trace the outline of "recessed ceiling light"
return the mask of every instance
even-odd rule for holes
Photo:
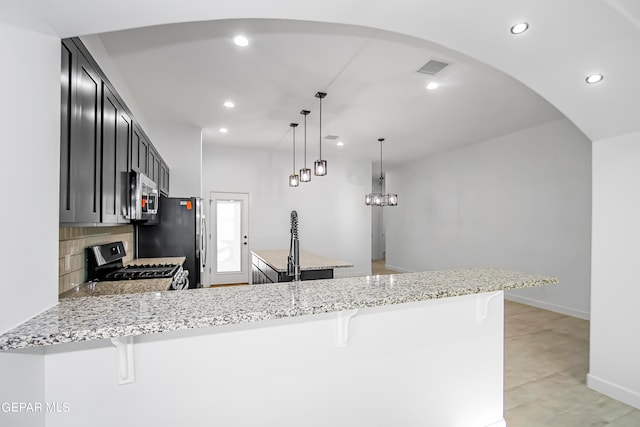
[[[228,131],[228,129],[223,127],[221,127],[220,129],[219,127],[219,132],[222,133],[227,133]]]
[[[225,101],[223,105],[227,108],[234,108],[235,106],[235,104],[231,101]]]
[[[246,36],[240,35],[236,35],[233,39],[234,44],[240,47],[245,47],[249,45],[249,41]]]
[[[515,24],[510,28],[510,32],[513,34],[520,34],[524,32],[529,28],[529,24],[526,22],[520,22]]]
[[[588,76],[587,76],[585,80],[588,84],[593,84],[601,82],[604,78],[605,77],[601,74],[593,74]]]
[[[435,82],[431,82],[427,84],[426,89],[431,90],[437,89],[439,86],[439,84]]]
[[[344,146],[344,142],[340,141],[339,141],[335,144],[340,147]]]

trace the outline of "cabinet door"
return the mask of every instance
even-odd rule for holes
[[[100,223],[101,210],[100,206],[101,200],[100,194],[101,186],[101,147],[100,142],[101,100],[101,79],[89,62],[82,54],[78,54],[75,105],[77,113],[75,124],[71,129],[72,149],[72,164],[71,168],[75,173],[73,180],[75,188],[75,223]]]
[[[149,146],[148,175],[155,183],[159,185],[160,179],[160,164],[161,162],[160,157],[154,147],[150,144]]]
[[[61,131],[60,152],[60,188],[59,211],[59,221],[62,223],[69,223],[74,221],[75,217],[75,190],[73,186],[72,162],[71,125],[74,121],[72,103],[73,105],[72,92],[74,73],[74,61],[77,54],[77,50],[73,43],[61,43],[61,116],[60,127]]]
[[[102,223],[124,223],[128,222],[126,217],[128,204],[127,196],[128,182],[128,154],[130,149],[131,133],[131,119],[114,95],[103,83],[102,131]]]
[[[131,169],[138,172],[148,175],[149,147],[149,143],[145,135],[136,123],[134,123],[133,131],[132,150],[131,160],[132,159]]]
[[[163,161],[161,161],[160,168],[160,179],[159,188],[160,192],[166,196],[169,196],[169,169],[167,164]]]
[[[153,177],[154,182],[158,183],[160,182],[161,168],[161,161],[160,156],[159,156],[156,151],[156,156],[154,160],[154,174],[153,172],[154,179]]]

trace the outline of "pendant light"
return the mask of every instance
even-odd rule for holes
[[[300,178],[298,174],[296,174],[295,159],[295,128],[299,125],[296,123],[291,123],[290,126],[292,128],[293,132],[293,172],[289,177],[289,186],[291,187],[295,187],[299,186]]]
[[[317,176],[323,176],[327,174],[327,161],[322,159],[322,99],[326,97],[327,94],[323,92],[317,92],[315,95],[316,98],[319,98],[320,102],[319,109],[319,127],[320,131],[319,145],[320,150],[319,153],[319,159],[314,162],[314,174]]]
[[[310,182],[311,178],[311,170],[307,166],[307,160],[306,162],[307,156],[307,117],[310,112],[309,110],[301,110],[300,114],[304,115],[304,168],[300,168],[300,182]]]
[[[383,189],[384,178],[382,160],[382,143],[384,140],[384,138],[379,138],[378,140],[380,144],[380,174],[379,181],[380,189],[379,193],[372,193],[366,194],[365,199],[365,204],[368,206],[397,206],[398,202],[398,198],[397,194],[390,194],[392,193],[384,194]]]

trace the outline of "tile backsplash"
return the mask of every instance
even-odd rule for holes
[[[134,234],[132,225],[124,225],[108,227],[59,227],[59,294],[64,292],[87,280],[87,273],[86,268],[87,262],[85,249],[91,246],[118,241],[124,241],[126,256],[123,261],[133,260],[134,248]]]

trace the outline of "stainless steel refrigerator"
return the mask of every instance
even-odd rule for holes
[[[202,287],[203,274],[206,262],[207,236],[203,202],[201,198],[194,197],[188,198],[167,197],[161,196],[158,205],[158,223],[151,225],[138,225],[136,234],[137,254],[138,258],[157,257],[174,257],[183,256],[187,258],[182,268],[189,271],[189,288]]]

